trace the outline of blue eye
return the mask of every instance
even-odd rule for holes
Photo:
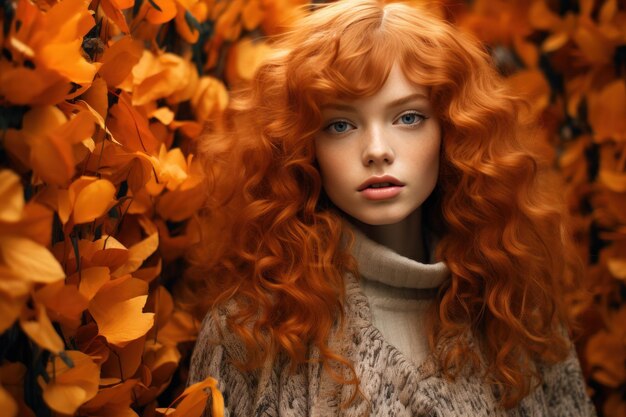
[[[349,123],[346,121],[341,120],[330,123],[324,130],[328,131],[331,133],[344,133],[350,130],[353,126]]]
[[[399,118],[398,120],[400,124],[407,125],[416,125],[423,121],[424,120],[428,118],[416,112],[407,112],[409,113],[402,114]]]

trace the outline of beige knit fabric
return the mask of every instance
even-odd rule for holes
[[[368,300],[372,317],[372,323],[382,334],[385,339],[415,364],[419,364],[425,360],[429,352],[427,335],[425,329],[425,316],[434,299],[437,289],[449,276],[449,270],[443,262],[426,264],[401,256],[388,248],[373,241],[356,229],[352,228],[355,239],[352,252],[359,265],[359,271],[362,278],[361,287]]]
[[[241,359],[246,355],[242,344],[226,330],[225,319],[232,311],[233,303],[218,311],[216,321],[210,313],[205,318],[192,356],[188,384],[198,382],[209,376],[216,378],[225,399],[227,415],[231,417],[302,417],[309,416],[330,417],[334,416],[357,417],[365,416],[388,417],[430,416],[435,417],[469,416],[476,417],[532,416],[553,417],[578,417],[595,416],[595,411],[586,394],[579,364],[573,349],[567,360],[555,366],[536,365],[543,378],[543,383],[539,386],[515,408],[506,411],[499,405],[496,392],[477,375],[460,376],[453,382],[446,379],[430,355],[418,367],[387,340],[373,324],[369,305],[358,280],[351,276],[346,276],[345,331],[331,338],[331,347],[351,360],[361,382],[359,388],[363,395],[347,407],[341,407],[354,394],[354,387],[336,383],[316,360],[320,353],[312,346],[309,352],[310,361],[297,367],[294,373],[290,372],[288,359],[283,354],[260,370],[243,373],[230,362],[234,359]],[[210,416],[208,403],[204,415]],[[222,330],[223,338],[219,337],[218,329]],[[371,261],[376,264],[376,253]]]

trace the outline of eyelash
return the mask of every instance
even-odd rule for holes
[[[403,117],[408,115],[412,115],[417,117],[419,121],[409,124],[405,124],[405,126],[416,126],[420,124],[429,118],[423,114],[416,111],[408,111],[398,116],[394,123],[399,120]],[[333,121],[326,125],[323,130],[329,132],[333,126],[339,123],[344,123],[350,126],[354,127],[354,125],[347,120],[343,119],[339,119]],[[341,134],[347,132],[331,132],[329,133]]]

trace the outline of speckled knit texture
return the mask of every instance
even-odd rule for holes
[[[293,417],[316,416],[322,417],[341,416],[349,417],[366,416],[386,417],[415,416],[546,416],[561,417],[596,416],[595,411],[586,394],[580,367],[574,351],[563,363],[539,369],[545,382],[514,408],[506,411],[500,407],[492,389],[477,376],[458,377],[453,383],[445,379],[431,356],[417,367],[392,345],[385,341],[378,329],[372,325],[369,306],[357,280],[351,276],[346,276],[346,326],[343,336],[332,338],[332,347],[351,360],[361,381],[360,389],[369,402],[360,397],[347,408],[342,409],[340,405],[351,397],[354,387],[338,385],[319,364],[312,361],[299,367],[292,374],[284,357],[256,372],[242,372],[230,363],[230,359],[242,359],[245,354],[242,344],[226,331],[223,340],[218,340],[218,327],[225,331],[225,319],[229,309],[220,311],[217,322],[209,313],[204,320],[191,361],[189,384],[199,381],[209,376],[215,377],[224,396],[227,412],[230,417]],[[314,348],[310,352],[310,358],[320,357]]]

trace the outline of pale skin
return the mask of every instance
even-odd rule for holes
[[[437,182],[441,141],[441,128],[428,99],[428,89],[423,86],[411,84],[403,74],[400,66],[395,64],[382,88],[372,96],[352,101],[328,103],[322,107],[323,128],[315,139],[316,156],[320,169],[324,190],[333,203],[345,214],[346,218],[370,238],[404,256],[422,262],[427,259],[423,242],[421,226],[421,205],[432,192]]]

